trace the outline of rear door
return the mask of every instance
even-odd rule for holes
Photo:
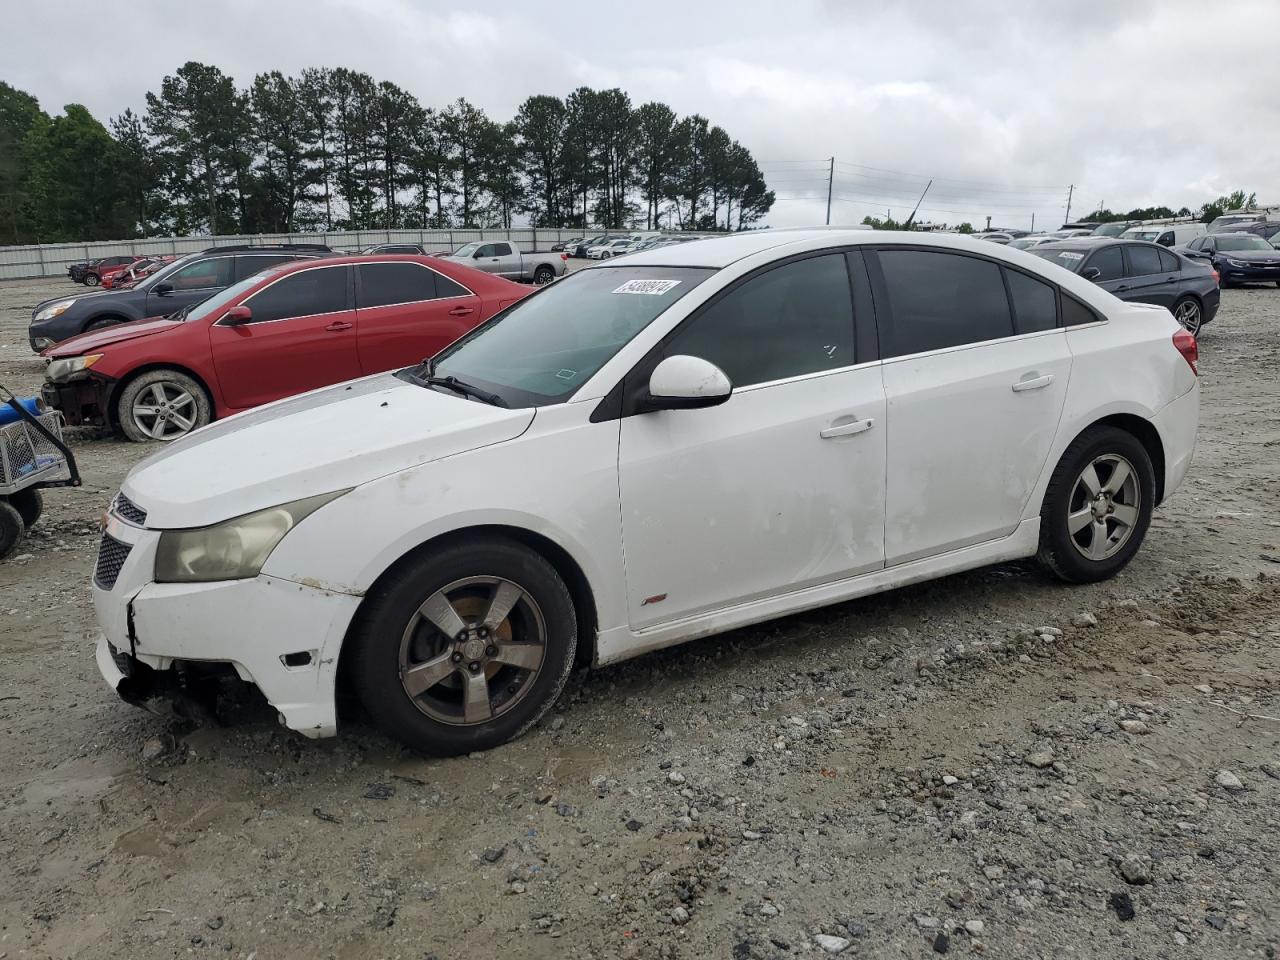
[[[179,269],[154,286],[165,286],[172,288],[165,294],[157,293],[154,287],[147,291],[144,317],[161,316],[176,312],[182,308],[200,302],[233,282],[233,256],[219,256],[195,261]]]
[[[356,313],[352,306],[350,267],[343,265],[313,267],[285,275],[243,301],[254,314],[251,322],[233,326],[218,320],[210,328],[210,343],[221,390],[227,407],[242,409],[361,376],[357,347]]]
[[[1065,398],[1072,357],[1058,323],[1058,293],[1054,286],[1037,277],[980,257],[931,249],[883,247],[867,258],[876,292],[876,305],[887,407],[887,438],[885,549],[887,565],[902,564],[1014,533],[1046,463]]]
[[[1178,272],[1165,269],[1165,264],[1160,255],[1163,251],[1155,246],[1144,244],[1125,244],[1123,248],[1126,264],[1126,283],[1120,288],[1122,299],[1171,307],[1177,295]]]
[[[483,300],[469,289],[422,264],[410,261],[360,263],[357,267],[357,313],[359,329],[358,346],[361,371],[367,374],[403,367],[430,357],[468,331],[483,319]]]

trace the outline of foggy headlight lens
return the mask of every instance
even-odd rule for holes
[[[187,530],[167,530],[162,533],[156,554],[155,577],[156,582],[205,582],[251,578],[257,576],[268,557],[288,532],[313,512],[348,491],[344,490],[303,499],[242,516],[212,526]]]
[[[72,379],[78,374],[82,373],[92,367],[104,355],[99,354],[59,359],[51,361],[46,369],[46,375],[49,380],[55,382],[60,382]]]
[[[37,313],[33,319],[38,322],[51,319],[60,315],[77,301],[73,298],[56,302],[46,307]]]

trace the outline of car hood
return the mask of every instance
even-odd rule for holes
[[[84,355],[123,342],[166,332],[177,328],[181,321],[158,318],[153,318],[119,324],[77,335],[43,350],[41,356],[51,359]]]
[[[1216,255],[1223,258],[1238,260],[1242,262],[1257,263],[1280,263],[1280,249],[1274,249],[1269,251],[1257,249],[1253,250],[1231,251],[1221,251]]]
[[[51,304],[71,299],[78,302],[96,298],[116,296],[120,291],[108,290],[99,290],[94,292],[78,293],[70,293],[64,296],[58,296],[41,301],[33,307],[33,316],[45,307]]]
[[[533,409],[515,410],[496,407],[404,382],[389,374],[381,374],[273,403],[223,420],[188,435],[135,467],[126,478],[121,491],[148,513],[147,526],[160,529],[204,526],[294,500],[352,487],[411,467],[518,437],[535,417]]]

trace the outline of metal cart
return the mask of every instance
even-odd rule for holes
[[[27,531],[40,517],[43,505],[41,489],[48,487],[79,486],[81,482],[74,455],[62,440],[62,416],[56,411],[33,413],[24,407],[10,390],[0,384],[0,401],[16,412],[18,419],[0,426],[0,561],[14,551]]]

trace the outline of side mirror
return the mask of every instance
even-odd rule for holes
[[[252,321],[252,311],[248,306],[240,305],[231,308],[224,314],[220,321],[223,325],[230,326],[236,326],[246,324]]]
[[[477,250],[472,256],[473,259],[480,259],[482,256],[482,250]]]
[[[693,409],[714,406],[726,402],[732,394],[732,385],[726,374],[717,366],[701,358],[685,355],[676,355],[665,358],[653,370],[649,383],[649,395],[645,405],[647,410],[680,409]]]
[[[158,296],[168,296],[173,292],[174,288],[172,284],[168,282],[163,282],[156,284],[152,291],[154,293]]]
[[[1101,270],[1096,267],[1088,267],[1083,271],[1082,275],[1087,281],[1096,282],[1101,276]]]

